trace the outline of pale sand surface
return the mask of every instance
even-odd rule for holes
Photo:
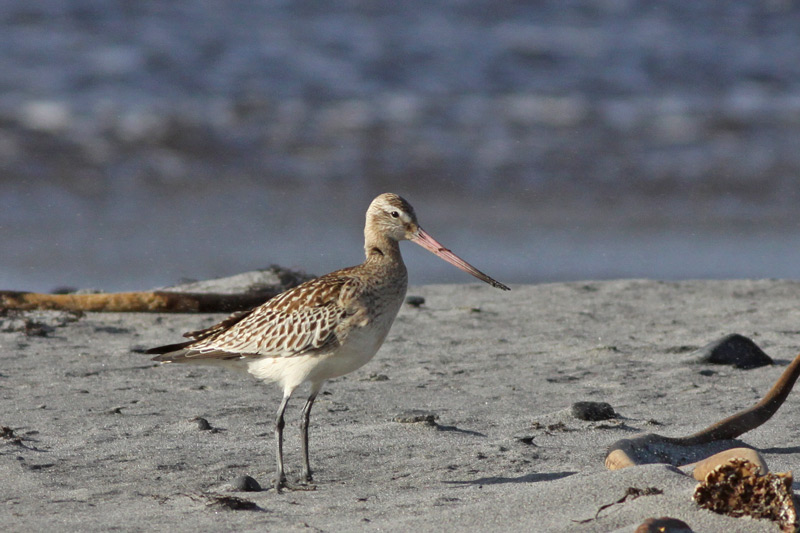
[[[516,286],[509,294],[481,285],[412,286],[408,293],[426,298],[422,308],[404,306],[386,342],[374,360],[355,373],[327,384],[312,413],[311,456],[318,488],[315,492],[231,492],[226,484],[247,473],[267,487],[274,466],[272,420],[280,398],[279,388],[222,369],[154,364],[137,349],[180,340],[180,333],[212,324],[220,315],[89,314],[71,323],[63,312],[30,312],[22,316],[56,327],[45,336],[25,336],[19,317],[0,317],[0,422],[24,440],[0,439],[0,524],[7,531],[211,531],[371,531],[375,530],[460,531],[631,531],[647,517],[671,516],[685,520],[696,532],[778,531],[776,524],[720,516],[697,508],[690,498],[696,482],[671,467],[657,464],[608,473],[603,466],[606,445],[641,431],[684,436],[758,401],[800,349],[800,282],[775,280],[657,282],[643,279]],[[773,472],[792,470],[800,463],[800,393],[795,392],[768,423],[740,439],[760,450]],[[778,363],[749,371],[686,362],[692,350],[733,332],[750,337]],[[621,419],[588,423],[569,416],[570,404],[583,400],[610,402]],[[298,417],[302,393],[290,404],[286,451],[290,477],[299,470]],[[259,511],[231,511],[207,505],[209,493],[236,495],[256,503]],[[416,408],[438,415],[438,426],[395,422],[393,416]],[[646,496],[607,508],[591,521],[599,507],[620,499],[629,487],[661,489],[664,495]],[[200,431],[194,417],[205,417],[217,431]]]

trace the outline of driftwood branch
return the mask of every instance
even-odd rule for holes
[[[641,464],[660,463],[668,463],[678,467],[694,461],[683,462],[681,459],[692,455],[693,449],[716,442],[734,439],[745,433],[762,425],[772,417],[788,396],[800,374],[800,355],[798,355],[763,398],[753,406],[713,424],[695,434],[684,437],[668,437],[656,434],[645,434],[629,439],[621,439],[610,446],[605,461],[606,467],[613,470]]]
[[[164,290],[111,293],[84,293],[52,294],[16,291],[0,291],[0,310],[47,310],[113,312],[176,312],[229,313],[249,309],[260,304],[286,290],[309,280],[312,276],[275,265],[265,269],[252,271],[223,278],[188,283]]]
[[[232,312],[251,308],[260,304],[279,293],[281,289],[269,289],[235,294],[191,293],[164,291],[147,291],[87,294],[52,294],[12,291],[0,291],[0,309],[19,310],[54,310],[110,312],[191,312],[212,313]]]

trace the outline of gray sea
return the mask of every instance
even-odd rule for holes
[[[494,277],[512,283],[628,277],[664,278],[798,278],[800,269],[800,5],[785,0],[711,2],[600,0],[537,2],[444,1],[345,1],[137,2],[82,0],[0,3],[0,289],[47,291],[62,287],[120,290],[144,289],[280,264],[319,274],[362,261],[363,214],[372,197],[387,190],[403,194],[416,208],[422,225],[445,245]],[[403,247],[412,283],[467,282],[470,278],[410,243]]]

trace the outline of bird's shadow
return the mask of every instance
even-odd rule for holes
[[[533,483],[547,481],[551,481],[571,476],[577,473],[573,471],[567,471],[563,472],[539,473],[527,474],[517,477],[501,477],[497,476],[480,478],[474,480],[456,481],[445,481],[446,484],[459,485],[488,485],[508,483]]]

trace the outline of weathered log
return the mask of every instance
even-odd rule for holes
[[[279,288],[236,294],[200,293],[188,293],[165,291],[148,291],[84,294],[51,294],[16,291],[0,291],[0,309],[21,310],[53,310],[111,312],[177,312],[224,313],[247,309],[260,304],[279,293]]]

